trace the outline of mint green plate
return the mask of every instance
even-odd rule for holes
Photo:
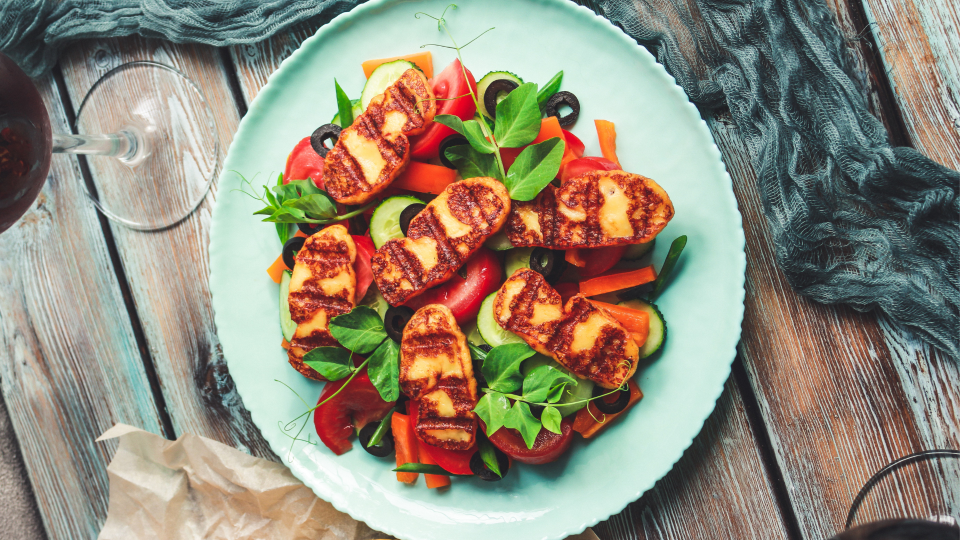
[[[223,353],[246,407],[276,453],[318,496],[374,528],[406,539],[518,540],[559,539],[578,532],[622,510],[668,472],[700,430],[722,390],[738,343],[743,310],[745,260],[743,231],[731,183],[706,126],[675,82],[651,55],[605,19],[564,0],[467,0],[446,14],[451,31],[462,44],[489,27],[497,27],[464,50],[464,63],[478,79],[490,70],[508,70],[541,85],[561,69],[565,73],[562,88],[577,94],[583,109],[573,131],[586,145],[587,155],[600,155],[593,120],[606,119],[616,122],[618,153],[624,169],[654,178],[669,192],[677,215],[661,235],[654,258],[658,267],[672,239],[684,233],[690,238],[673,282],[659,302],[670,328],[663,356],[638,371],[637,380],[646,397],[621,420],[589,443],[578,438],[565,457],[547,466],[515,466],[505,480],[496,484],[457,477],[448,491],[427,490],[422,479],[413,487],[396,482],[392,459],[374,459],[355,444],[354,450],[337,458],[323,445],[292,444],[277,425],[301,414],[305,405],[274,378],[283,381],[314,403],[323,384],[308,381],[290,368],[279,345],[278,288],[264,272],[281,250],[274,228],[251,215],[259,204],[234,190],[242,186],[238,172],[260,184],[274,181],[294,145],[335,114],[334,76],[350,96],[358,97],[365,81],[360,65],[364,60],[414,52],[424,43],[449,43],[431,19],[413,17],[417,10],[439,15],[449,1],[410,2],[374,0],[332,20],[283,63],[251,105],[230,148],[219,187],[213,219],[210,284]],[[432,47],[437,73],[455,57],[450,50]]]

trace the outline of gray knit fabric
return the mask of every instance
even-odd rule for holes
[[[824,303],[846,303],[859,310],[878,309],[956,359],[960,354],[960,175],[907,148],[893,148],[881,123],[868,110],[862,74],[856,73],[844,39],[823,0],[583,0],[650,49],[703,111],[727,106],[750,151],[779,264],[796,291]],[[261,40],[292,24],[318,15],[324,21],[358,3],[354,0],[233,0],[214,2],[191,0],[8,0],[0,8],[0,48],[35,76],[51,68],[65,42],[80,38],[135,34],[221,46]]]

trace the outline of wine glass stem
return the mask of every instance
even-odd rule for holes
[[[138,148],[138,139],[133,133],[126,131],[121,131],[117,133],[100,135],[91,135],[53,134],[53,153],[86,154],[112,156],[124,160],[130,160],[136,155]]]

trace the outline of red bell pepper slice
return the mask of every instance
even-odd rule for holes
[[[326,383],[318,400],[319,405],[314,412],[315,429],[322,442],[338,456],[353,448],[350,439],[355,429],[360,429],[368,423],[381,419],[390,411],[395,402],[387,402],[383,400],[364,369],[351,379],[347,378],[340,381]]]

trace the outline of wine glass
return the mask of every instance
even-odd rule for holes
[[[220,146],[212,111],[199,87],[183,73],[169,66],[147,61],[130,62],[114,68],[96,82],[81,102],[74,127],[76,134],[53,134],[48,115],[39,93],[28,76],[9,58],[0,53],[0,233],[10,227],[29,209],[43,185],[49,169],[52,153],[85,154],[94,184],[85,187],[92,202],[109,219],[133,229],[154,230],[172,226],[191,214],[203,200],[219,170]]]

